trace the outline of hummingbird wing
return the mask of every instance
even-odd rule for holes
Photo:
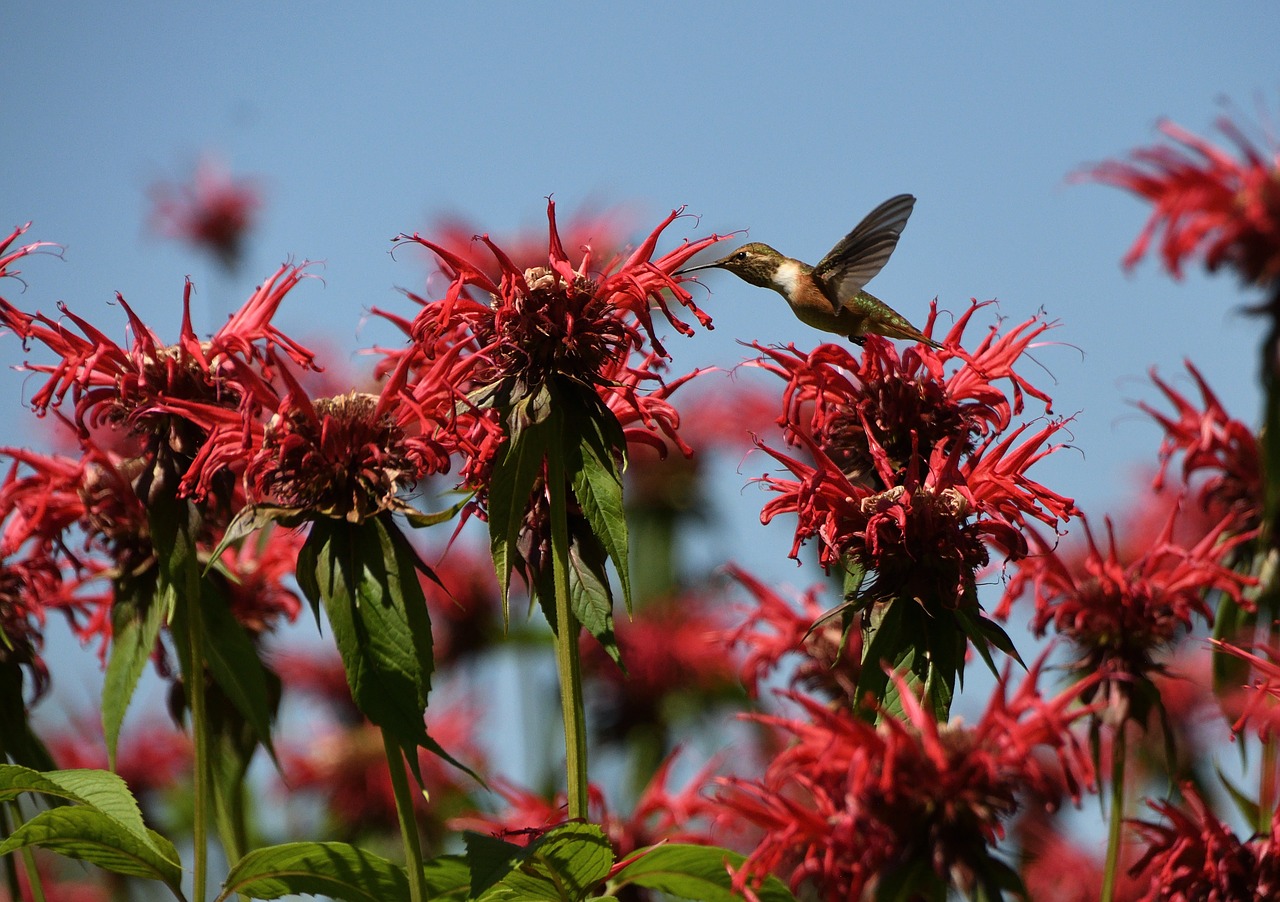
[[[915,198],[907,193],[889,199],[874,209],[850,232],[814,267],[813,275],[828,287],[841,303],[857,294],[885,265],[897,244],[901,233],[913,209]]]

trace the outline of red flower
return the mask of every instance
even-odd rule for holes
[[[112,424],[127,434],[140,437],[149,461],[160,460],[159,468],[148,464],[143,470],[182,473],[203,454],[210,431],[237,429],[239,408],[256,411],[262,407],[264,388],[274,371],[281,351],[300,366],[314,367],[314,354],[276,329],[270,321],[286,294],[304,277],[304,266],[281,266],[210,340],[201,341],[192,328],[190,313],[191,282],[184,291],[182,328],[176,345],[165,345],[137,316],[118,293],[117,298],[129,320],[132,342],[125,348],[64,307],[61,313],[83,333],[77,336],[63,323],[39,314],[26,314],[0,298],[0,319],[26,343],[35,339],[62,358],[55,364],[25,364],[27,371],[49,373],[48,382],[32,397],[32,405],[40,415],[57,406],[70,394],[75,406],[75,422],[83,437],[103,424]],[[202,477],[184,482],[183,490],[199,498],[210,489],[214,474],[202,467]],[[143,481],[138,487],[145,497],[150,491],[150,483]]]
[[[509,414],[521,404],[530,404],[556,384],[576,384],[597,392],[616,417],[674,436],[674,421],[661,399],[639,395],[638,385],[656,379],[654,354],[666,356],[654,332],[652,309],[656,307],[679,333],[692,335],[692,328],[670,310],[668,295],[690,310],[702,325],[710,328],[710,318],[696,307],[675,272],[693,256],[719,239],[716,235],[688,243],[657,257],[656,245],[664,229],[680,215],[676,210],[628,257],[599,263],[588,246],[576,268],[566,253],[556,225],[554,202],[548,204],[549,236],[545,264],[523,269],[485,235],[479,238],[493,259],[458,253],[418,236],[401,236],[431,250],[439,257],[451,281],[444,298],[433,302],[414,297],[423,306],[408,328],[417,345],[407,354],[429,361],[452,356],[460,362],[452,384],[477,408]],[[469,459],[463,473],[471,485],[483,485],[497,442],[476,445],[483,457]],[[488,274],[496,262],[500,276],[495,280]],[[400,365],[391,357],[387,366]]]
[[[1273,648],[1262,648],[1258,654],[1215,638],[1212,642],[1216,649],[1246,661],[1251,667],[1253,677],[1251,683],[1223,700],[1224,706],[1233,708],[1237,718],[1231,729],[1237,733],[1251,727],[1264,742],[1269,741],[1280,729],[1280,661],[1280,652]]]
[[[14,463],[0,489],[0,516],[3,520],[3,537],[0,541],[10,576],[25,574],[24,589],[14,593],[41,610],[62,609],[83,643],[99,637],[105,641],[110,635],[111,591],[86,592],[86,588],[107,578],[126,579],[149,568],[153,555],[145,507],[133,490],[131,479],[137,475],[136,464],[86,442],[79,458],[41,454],[23,449],[0,449]],[[81,549],[77,551],[71,537],[80,536]]]
[[[562,246],[569,249],[589,249],[594,258],[610,260],[625,252],[628,237],[633,231],[636,216],[625,208],[615,207],[607,209],[582,209],[574,213],[567,222],[559,223],[557,228]],[[459,216],[441,216],[426,232],[434,237],[431,242],[458,256],[469,257],[477,235],[483,230]],[[495,241],[515,265],[523,269],[545,265],[547,253],[547,241],[540,233],[524,229]],[[486,261],[470,258],[472,262],[488,266],[482,270],[494,284],[502,279],[502,268],[496,260]]]
[[[261,190],[253,179],[234,179],[225,166],[207,156],[198,162],[191,181],[184,183],[157,182],[151,189],[153,207],[151,215],[152,227],[164,237],[178,239],[212,252],[227,269],[234,269],[239,261],[244,239],[262,205]]]
[[[1201,405],[1196,405],[1152,373],[1151,378],[1175,409],[1174,415],[1166,414],[1143,402],[1137,405],[1153,417],[1166,431],[1160,450],[1161,466],[1154,486],[1158,489],[1163,487],[1168,468],[1175,456],[1182,454],[1182,479],[1188,486],[1197,474],[1204,473],[1209,476],[1197,493],[1197,504],[1215,524],[1228,516],[1232,519],[1228,532],[1237,533],[1255,529],[1261,520],[1262,479],[1257,435],[1245,423],[1229,416],[1216,395],[1189,360],[1184,363],[1199,389]]]
[[[1183,261],[1200,256],[1211,271],[1225,264],[1235,269],[1245,282],[1264,284],[1280,278],[1280,178],[1276,177],[1280,156],[1275,148],[1265,150],[1256,146],[1239,127],[1224,117],[1218,120],[1217,127],[1236,148],[1239,158],[1167,120],[1158,126],[1174,143],[1138,149],[1131,154],[1132,162],[1107,161],[1083,173],[1081,177],[1129,190],[1154,203],[1154,211],[1123,261],[1130,268],[1145,255],[1152,240],[1163,231],[1160,248],[1165,266],[1176,279],[1181,277]]]
[[[1272,819],[1271,832],[1241,841],[1208,807],[1191,784],[1183,786],[1185,805],[1180,807],[1168,802],[1148,803],[1152,809],[1166,818],[1165,824],[1138,821],[1133,824],[1149,843],[1146,852],[1129,872],[1146,881],[1146,892],[1140,897],[1142,902],[1208,900],[1262,900],[1280,897],[1280,820]]]
[[[1054,420],[1018,444],[1030,423],[1009,430],[1014,415],[1022,412],[1024,391],[1050,404],[1047,397],[1013,370],[1017,358],[1050,325],[1033,319],[998,337],[994,329],[971,355],[960,349],[960,340],[973,313],[983,305],[974,304],[950,331],[941,349],[913,346],[900,355],[891,343],[872,336],[857,355],[841,345],[825,344],[807,354],[794,349],[756,347],[767,355],[759,365],[787,379],[782,422],[790,442],[808,447],[813,465],[764,446],[797,480],[765,476],[761,481],[780,495],[761,512],[764,523],[781,513],[799,514],[792,557],[806,539],[818,538],[820,561],[829,568],[848,555],[876,573],[875,591],[885,597],[940,597],[945,604],[963,592],[962,580],[987,563],[987,543],[1016,558],[1026,551],[1020,532],[1029,517],[1055,527],[1074,512],[1072,502],[1026,477],[1026,469],[1059,446],[1048,444],[1064,424]],[[993,383],[1002,379],[1010,383],[1011,397]],[[963,361],[948,374],[948,362]]]
[[[862,644],[860,631],[852,630],[845,641],[840,618],[828,616],[818,598],[823,586],[811,587],[799,601],[800,609],[740,568],[730,565],[727,572],[748,590],[755,604],[742,625],[724,635],[725,644],[745,649],[745,656],[739,671],[742,682],[753,697],[757,695],[760,681],[778,668],[782,657],[793,654],[802,655],[802,661],[790,676],[791,685],[851,704],[858,701],[856,691],[861,665]]]
[[[1226,519],[1190,549],[1179,545],[1172,538],[1176,520],[1176,509],[1161,535],[1133,561],[1121,560],[1110,520],[1106,520],[1108,541],[1105,550],[1100,548],[1085,518],[1081,517],[1086,543],[1082,553],[1059,550],[1034,531],[1027,532],[1038,552],[1024,559],[1008,585],[997,616],[1006,615],[1013,600],[1030,591],[1037,607],[1030,627],[1042,636],[1051,623],[1058,634],[1070,639],[1080,653],[1075,668],[1081,674],[1100,674],[1113,706],[1112,716],[1120,720],[1130,716],[1129,705],[1144,694],[1138,691],[1145,680],[1162,670],[1155,657],[1192,626],[1197,616],[1208,623],[1213,617],[1204,597],[1206,591],[1217,590],[1239,605],[1245,603],[1243,589],[1254,581],[1221,563],[1234,547],[1253,536],[1247,534],[1225,539]],[[1137,711],[1137,718],[1145,719],[1145,711]]]
[[[1074,689],[1047,700],[1036,690],[1039,662],[1011,698],[1002,680],[981,720],[971,727],[956,723],[939,725],[898,676],[905,720],[887,715],[874,724],[843,710],[793,695],[805,718],[754,717],[793,735],[793,744],[775,758],[760,780],[723,779],[717,798],[721,820],[747,821],[763,829],[763,835],[738,877],[744,884],[771,871],[788,880],[793,891],[824,901],[859,898],[880,880],[916,878],[918,888],[950,885],[966,892],[981,884],[992,888],[1008,870],[992,849],[1004,834],[1004,821],[1018,809],[1023,794],[1049,798],[1065,782],[1074,796],[1094,779],[1087,752],[1069,730],[1086,709],[1070,710],[1079,692]]]
[[[0,674],[10,667],[27,669],[32,679],[32,702],[48,689],[49,670],[41,655],[46,605],[51,598],[60,593],[62,576],[56,564],[45,555],[34,555],[26,560],[6,560],[0,567]]]
[[[35,242],[10,250],[10,247],[17,238],[30,229],[31,221],[17,227],[0,242],[0,278],[17,278],[21,270],[10,268],[13,263],[44,248],[61,248],[56,243],[44,241]]]

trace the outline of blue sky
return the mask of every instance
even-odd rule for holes
[[[1173,283],[1150,262],[1126,276],[1118,262],[1145,219],[1146,207],[1120,191],[1065,181],[1072,170],[1153,141],[1159,116],[1204,133],[1229,99],[1251,121],[1280,108],[1275,56],[1280,20],[1270,2],[1207,3],[934,4],[570,4],[69,3],[56,9],[21,3],[6,11],[0,45],[7,81],[0,130],[0,228],[35,219],[31,237],[64,243],[67,258],[27,260],[20,305],[51,311],[57,299],[123,337],[123,315],[107,304],[118,289],[163,336],[176,335],[184,275],[195,278],[200,296],[237,303],[285,258],[324,260],[323,280],[294,292],[277,322],[304,337],[319,329],[351,350],[387,336],[358,326],[371,304],[409,312],[394,287],[419,287],[423,268],[388,254],[391,237],[455,212],[497,235],[543,223],[544,195],[553,194],[566,214],[585,204],[623,203],[638,211],[638,233],[681,204],[702,218],[690,235],[740,229],[813,262],[880,200],[906,190],[919,198],[898,250],[871,289],[918,323],[932,298],[958,314],[971,298],[999,298],[1001,314],[1016,323],[1042,308],[1063,325],[1052,335],[1066,345],[1036,352],[1058,413],[1075,414],[1073,451],[1039,467],[1040,478],[1095,513],[1120,508],[1135,467],[1152,462],[1159,435],[1125,400],[1155,397],[1144,376],[1151,365],[1180,384],[1181,360],[1191,357],[1238,415],[1255,420],[1258,323],[1234,312],[1248,299],[1227,276]],[[269,202],[238,281],[220,275],[210,261],[146,233],[147,184],[184,175],[205,150],[220,153],[236,171],[261,177]],[[715,272],[705,279],[716,331],[670,342],[677,370],[742,360],[741,339],[816,345],[821,337],[791,318],[777,297]],[[758,533],[753,520],[763,496],[737,488],[768,465],[758,456],[722,479],[728,496],[722,544],[791,579],[788,527]],[[0,375],[15,413],[22,376]],[[17,341],[0,342],[6,364],[21,362]],[[24,441],[20,417],[4,441]]]

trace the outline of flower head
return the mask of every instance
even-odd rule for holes
[[[1221,563],[1234,546],[1251,536],[1224,537],[1227,519],[1192,547],[1183,547],[1173,540],[1177,510],[1173,511],[1161,535],[1132,561],[1121,560],[1110,519],[1106,520],[1107,544],[1101,548],[1083,516],[1084,548],[1077,551],[1059,550],[1034,531],[1027,531],[1037,551],[1023,560],[1009,583],[999,613],[1006,612],[1013,599],[1030,592],[1036,608],[1030,627],[1042,636],[1051,624],[1057,634],[1069,638],[1079,653],[1074,668],[1081,674],[1102,675],[1102,686],[1110,697],[1113,718],[1126,719],[1133,699],[1143,697],[1142,686],[1162,669],[1157,657],[1199,619],[1208,622],[1213,618],[1203,595],[1216,589],[1237,604],[1244,603],[1243,590],[1252,581]],[[1137,711],[1137,718],[1145,719],[1145,711]]]
[[[801,662],[791,674],[792,687],[853,704],[858,701],[856,690],[861,669],[861,632],[854,630],[846,637],[839,618],[825,615],[818,596],[824,587],[816,586],[809,589],[796,605],[740,568],[730,565],[727,573],[748,591],[755,603],[740,626],[724,635],[726,644],[745,650],[739,671],[742,682],[752,696],[758,695],[760,681],[777,669],[785,656],[801,655]]]
[[[1161,232],[1160,251],[1165,266],[1175,278],[1180,278],[1184,261],[1199,257],[1211,271],[1225,265],[1235,270],[1246,283],[1267,284],[1280,277],[1280,148],[1259,148],[1237,125],[1224,117],[1217,122],[1218,129],[1235,147],[1238,157],[1167,120],[1158,127],[1173,142],[1139,149],[1131,153],[1131,162],[1106,161],[1083,173],[1082,178],[1126,189],[1152,202],[1155,209],[1124,259],[1125,267],[1133,267],[1146,253],[1151,243]]]
[[[722,779],[717,799],[723,820],[747,820],[764,829],[763,838],[748,858],[739,880],[773,872],[819,899],[858,899],[879,880],[913,876],[926,885],[954,886],[964,891],[990,884],[1006,866],[994,859],[993,845],[1004,835],[1004,821],[1018,809],[1025,794],[1047,797],[1064,782],[1075,795],[1094,780],[1087,753],[1069,729],[1084,709],[1072,710],[1076,689],[1046,700],[1035,689],[1039,663],[1011,697],[1001,682],[981,720],[971,727],[957,723],[939,724],[899,678],[905,720],[887,715],[874,724],[842,710],[793,695],[802,708],[803,718],[758,717],[794,737],[791,746],[774,758],[760,780]]]
[[[200,159],[190,181],[183,183],[157,182],[151,189],[153,207],[151,215],[152,228],[164,237],[178,239],[213,253],[227,269],[235,269],[240,259],[244,239],[250,229],[262,204],[261,190],[253,179],[235,179],[224,165],[210,157]]]
[[[166,346],[117,293],[117,298],[128,319],[132,339],[126,346],[117,343],[86,321],[63,307],[62,314],[80,333],[40,313],[27,314],[0,298],[0,320],[26,343],[39,341],[60,358],[54,364],[28,363],[23,368],[50,376],[30,401],[40,415],[60,406],[69,395],[74,405],[74,421],[82,437],[107,424],[139,439],[145,459],[144,471],[161,473],[163,479],[180,479],[203,452],[211,433],[221,429],[238,431],[242,412],[260,411],[264,392],[283,355],[301,367],[315,367],[313,353],[279,331],[270,321],[285,296],[305,276],[304,266],[284,265],[262,285],[211,339],[202,342],[194,332],[190,315],[191,282],[187,282],[183,298],[183,319],[178,342]],[[194,482],[187,478],[182,490],[198,498],[210,489],[215,474],[200,466],[203,476]]]
[[[1055,527],[1073,513],[1073,502],[1027,477],[1027,468],[1060,446],[1051,443],[1064,421],[1051,421],[1033,433],[1029,422],[1010,429],[1027,393],[1048,402],[1047,397],[1013,370],[1014,362],[1049,325],[1034,318],[999,337],[994,329],[973,353],[961,351],[959,341],[973,313],[982,306],[975,304],[953,327],[940,350],[916,345],[900,355],[888,341],[869,336],[859,356],[838,345],[823,345],[807,354],[794,349],[756,347],[767,355],[759,364],[787,380],[782,418],[790,442],[808,449],[812,463],[764,446],[795,478],[764,476],[761,481],[778,495],[761,512],[765,523],[782,512],[799,514],[792,556],[804,541],[817,538],[821,563],[830,568],[848,556],[875,572],[875,593],[888,597],[939,597],[948,605],[963,593],[963,581],[988,562],[988,543],[1015,558],[1026,551],[1020,530],[1030,518]],[[995,384],[1000,379],[1010,384],[1008,395]],[[948,373],[949,362],[963,362]]]
[[[1165,431],[1160,450],[1161,465],[1156,481],[1157,490],[1164,486],[1169,466],[1177,455],[1182,455],[1182,481],[1189,485],[1198,474],[1208,475],[1198,492],[1197,503],[1215,523],[1230,516],[1229,533],[1240,533],[1256,528],[1261,519],[1262,478],[1258,437],[1245,423],[1230,416],[1198,370],[1188,360],[1185,365],[1195,383],[1201,398],[1198,406],[1152,372],[1150,377],[1174,408],[1172,415],[1143,402],[1137,405],[1156,420]]]
[[[1265,647],[1252,651],[1215,638],[1212,643],[1216,650],[1243,660],[1250,666],[1253,676],[1251,682],[1223,700],[1224,706],[1234,710],[1237,717],[1231,729],[1238,734],[1246,728],[1252,729],[1263,741],[1269,741],[1280,729],[1280,651]]]
[[[1273,819],[1270,832],[1243,841],[1216,817],[1192,785],[1184,786],[1185,803],[1181,807],[1165,801],[1149,803],[1150,807],[1165,818],[1165,823],[1138,821],[1133,824],[1147,842],[1146,852],[1129,872],[1145,882],[1147,891],[1139,898],[1143,901],[1203,899],[1214,900],[1275,898],[1280,892],[1280,821]]]
[[[405,238],[435,252],[451,281],[443,299],[425,302],[408,328],[416,344],[410,353],[428,361],[451,356],[459,361],[454,384],[474,407],[507,414],[523,402],[536,408],[529,415],[535,417],[547,390],[572,383],[598,393],[618,419],[628,416],[653,431],[672,421],[648,408],[637,387],[658,380],[656,365],[665,352],[655,333],[652,312],[655,307],[678,332],[692,335],[692,328],[671,310],[669,296],[688,309],[704,327],[711,328],[710,318],[696,306],[675,272],[694,255],[720,238],[712,236],[682,245],[660,256],[655,251],[662,232],[681,214],[675,211],[629,255],[600,262],[588,246],[576,266],[569,258],[557,229],[554,203],[548,203],[549,233],[544,261],[522,269],[486,235],[477,240],[488,252],[488,259],[456,252],[417,235]],[[495,263],[499,274],[496,280],[489,274]],[[463,470],[469,476],[483,464]],[[486,444],[489,455],[497,448]]]

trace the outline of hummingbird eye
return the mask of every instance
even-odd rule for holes
[[[734,255],[734,259],[744,261],[748,258],[748,254],[744,251],[740,251]]]

